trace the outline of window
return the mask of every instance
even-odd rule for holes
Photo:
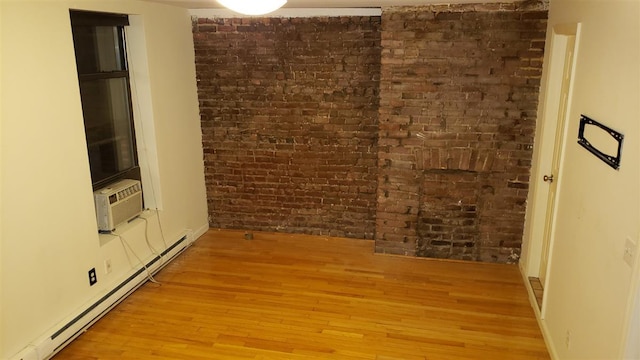
[[[126,54],[124,29],[129,23],[127,15],[78,11],[73,10],[70,12],[86,137],[93,188],[98,189],[114,181],[126,178],[141,180],[136,149],[130,89],[130,82]]]

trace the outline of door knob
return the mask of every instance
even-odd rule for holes
[[[544,181],[547,182],[552,183],[554,179],[554,176],[552,175],[544,175],[543,178]]]

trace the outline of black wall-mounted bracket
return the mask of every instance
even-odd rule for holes
[[[616,170],[620,169],[621,152],[624,135],[584,115],[581,115],[578,138],[578,144],[579,144],[597,157]],[[617,141],[617,153],[615,156],[612,154],[607,154],[601,151],[591,144],[584,136],[585,126],[592,125],[598,127],[610,135],[613,139]]]

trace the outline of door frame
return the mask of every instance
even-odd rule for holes
[[[574,37],[573,55],[569,79],[565,116],[569,113],[571,106],[573,85],[580,31],[580,23],[572,24],[559,24],[550,29],[549,43],[545,49],[550,52],[545,57],[545,70],[540,88],[545,91],[538,110],[539,115],[534,150],[530,182],[530,187],[524,237],[523,260],[520,265],[525,279],[529,277],[539,277],[544,248],[544,240],[549,202],[549,184],[543,181],[543,176],[551,171],[558,133],[562,134],[559,143],[559,170],[561,174],[564,158],[564,150],[566,146],[568,135],[566,129],[568,121],[564,121],[563,127],[558,128],[558,114],[560,110],[561,102],[558,96],[562,90],[567,44],[569,38]],[[553,229],[554,218],[552,218],[549,234],[549,240],[546,273],[546,282],[542,284],[545,289],[539,314],[541,319],[544,319],[548,286],[551,272],[549,270],[553,263],[553,246],[554,242]],[[560,195],[562,178],[555,173],[556,201]],[[558,208],[559,202],[555,201],[552,211]]]

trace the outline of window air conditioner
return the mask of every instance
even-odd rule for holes
[[[104,188],[94,192],[94,197],[98,227],[99,232],[111,232],[119,225],[132,219],[139,215],[142,211],[142,190],[140,181],[135,180],[125,179],[112,184]]]

